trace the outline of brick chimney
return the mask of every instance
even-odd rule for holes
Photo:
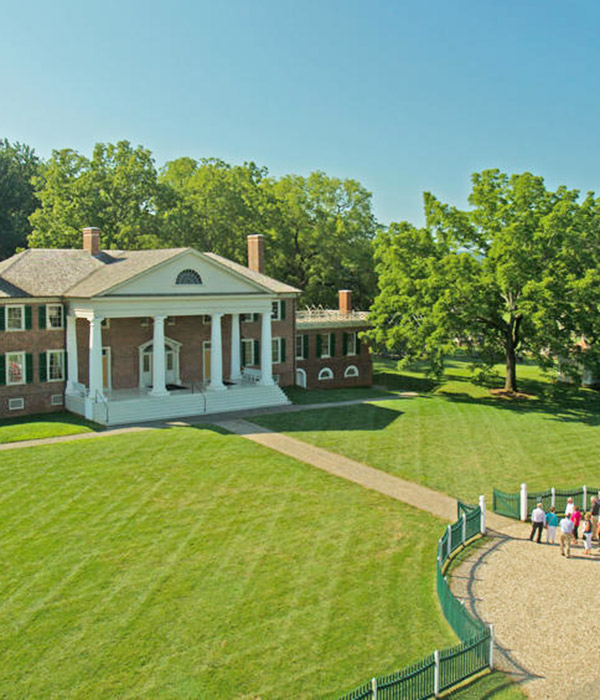
[[[247,239],[248,247],[248,269],[264,274],[265,251],[264,234],[256,234],[254,235],[249,235]]]
[[[338,294],[339,296],[339,309],[340,313],[344,314],[348,314],[352,312],[352,290],[339,290]]]
[[[100,235],[100,229],[95,227],[83,228],[83,250],[94,256],[98,255],[100,251],[99,239]]]

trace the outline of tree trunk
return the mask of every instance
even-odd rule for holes
[[[506,366],[505,391],[510,392],[517,392],[516,369],[516,355],[514,345],[511,343],[507,343],[506,348]]]

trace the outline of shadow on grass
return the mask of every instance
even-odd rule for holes
[[[384,386],[389,389],[404,391],[412,391],[420,393],[430,393],[440,386],[440,383],[434,379],[425,377],[415,377],[413,376],[386,372],[373,372],[373,384]]]
[[[379,404],[358,404],[348,406],[319,409],[312,409],[302,412],[301,420],[298,419],[298,414],[292,413],[268,414],[257,417],[255,422],[267,428],[271,428],[279,432],[347,431],[375,431],[384,429],[401,416],[403,412],[396,409],[388,408]]]
[[[81,416],[67,412],[60,412],[30,415],[13,418],[9,418],[0,420],[0,427],[19,425],[34,423],[62,423],[71,425],[84,426],[89,428],[94,431],[99,432],[105,430],[105,426],[88,420]]]

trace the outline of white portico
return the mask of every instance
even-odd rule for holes
[[[69,409],[103,423],[112,424],[286,403],[286,397],[276,384],[273,374],[272,312],[274,303],[283,298],[293,298],[299,291],[216,255],[200,253],[191,249],[175,249],[163,251],[139,251],[127,253],[100,253],[97,257],[103,264],[96,272],[72,287],[67,294],[66,338],[67,374],[66,404]],[[242,368],[241,343],[250,336],[260,349],[253,368]]]

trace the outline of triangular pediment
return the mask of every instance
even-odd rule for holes
[[[268,293],[269,291],[253,281],[245,278],[199,252],[189,249],[176,256],[138,274],[134,278],[124,281],[105,291],[101,296],[109,297],[118,296],[156,296],[175,295],[179,296],[202,295],[219,295]]]

